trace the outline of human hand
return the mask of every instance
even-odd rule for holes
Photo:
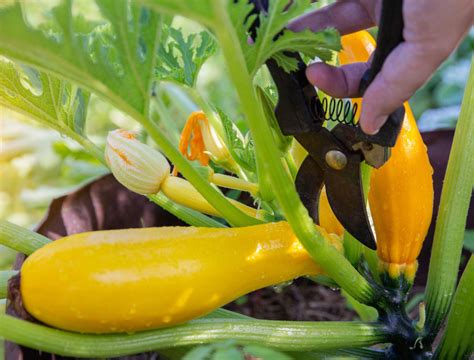
[[[362,130],[368,134],[375,134],[385,122],[389,114],[399,107],[412,96],[414,92],[424,84],[432,74],[457,46],[474,22],[474,0],[405,0],[403,6],[404,28],[403,35],[405,40],[390,53],[381,70],[364,94],[360,123]],[[330,27],[334,27],[343,35],[371,27],[378,23],[382,0],[339,0],[333,4],[305,15],[291,22],[288,27],[294,31],[301,31],[308,28],[315,31]],[[358,97],[360,78],[371,64],[367,63],[357,63],[336,67],[323,63],[314,63],[307,68],[306,74],[309,81],[329,95],[335,97]]]

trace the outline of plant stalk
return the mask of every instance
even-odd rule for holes
[[[34,251],[51,242],[49,239],[39,234],[26,229],[6,221],[0,220],[0,244],[15,250],[19,252],[24,254],[29,255],[34,252]]]
[[[444,359],[467,359],[474,350],[474,308],[472,305],[472,300],[474,297],[474,258],[472,255],[465,269],[453,299],[453,303],[449,313],[445,332],[440,345],[436,351],[435,358]]]
[[[457,280],[468,210],[474,183],[474,72],[474,59],[472,60],[470,73],[465,91],[459,118],[456,128],[442,191],[431,256],[426,291],[427,319],[426,324],[430,339],[435,337],[448,311],[454,292]]]
[[[203,319],[190,322],[184,325],[163,329],[140,332],[132,334],[81,334],[64,331],[21,320],[4,314],[0,314],[0,336],[8,340],[24,346],[63,356],[105,358],[128,355],[168,348],[207,343],[225,340],[232,340],[272,347],[288,351],[331,350],[340,348],[368,346],[388,340],[382,325],[356,322],[305,322],[233,319]]]
[[[374,289],[357,271],[344,256],[325,240],[323,236],[317,231],[311,218],[299,198],[291,178],[282,165],[278,150],[272,139],[271,130],[264,118],[264,114],[252,85],[252,80],[246,69],[246,65],[242,52],[236,45],[239,41],[228,17],[226,1],[214,1],[214,8],[216,27],[216,34],[222,49],[230,75],[238,93],[242,107],[246,117],[255,142],[258,163],[262,168],[258,170],[264,172],[268,178],[287,220],[304,247],[320,266],[344,289],[360,302],[369,303],[375,301]],[[260,183],[260,191],[263,191],[264,184]]]
[[[148,198],[153,202],[191,226],[202,227],[211,227],[216,228],[218,227],[223,228],[227,226],[199,212],[186,207],[180,205],[174,202],[167,197],[161,192],[153,195],[149,195]]]

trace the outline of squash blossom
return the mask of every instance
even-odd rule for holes
[[[210,160],[226,169],[234,172],[238,166],[229,151],[225,143],[211,124],[203,111],[195,111],[190,114],[181,134],[179,146],[180,152],[189,160],[198,160],[201,165],[207,166]],[[177,175],[177,169],[173,169],[173,174]]]
[[[179,204],[209,215],[220,216],[220,212],[211,205],[187,180],[170,175],[170,167],[165,157],[158,151],[149,146],[138,141],[133,133],[122,129],[109,132],[105,152],[106,161],[116,179],[127,188],[142,195],[152,195],[161,191],[171,200]],[[252,208],[232,199],[228,199],[232,204],[250,216],[260,218],[265,217],[265,211]],[[239,184],[238,179],[232,181]]]
[[[162,183],[169,175],[170,171],[170,167],[165,157],[158,151],[145,144],[138,141],[133,133],[122,129],[118,129],[110,132],[107,137],[107,142],[105,152],[105,159],[115,177],[122,185],[135,192],[141,194],[154,194],[159,191]]]

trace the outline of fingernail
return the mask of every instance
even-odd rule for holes
[[[387,116],[380,116],[371,121],[365,121],[362,119],[360,123],[360,127],[361,127],[363,132],[364,132],[368,135],[374,135],[378,133],[380,129],[387,119]]]
[[[376,134],[378,133],[380,129],[386,121],[388,117],[384,115],[382,116],[376,117],[372,124],[372,134]]]

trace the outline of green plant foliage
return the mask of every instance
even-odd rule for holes
[[[244,136],[237,127],[221,109],[217,109],[218,112],[223,125],[226,136],[226,141],[229,146],[229,149],[233,157],[237,162],[241,166],[248,171],[252,172],[256,172],[256,162],[253,141],[249,132]]]
[[[284,0],[270,1],[268,12],[258,15],[259,26],[254,41],[249,41],[250,27],[257,18],[257,15],[249,15],[254,6],[242,0],[236,3],[230,2],[229,11],[232,21],[239,37],[239,41],[245,57],[249,73],[253,74],[272,56],[282,68],[289,72],[297,69],[297,60],[284,54],[284,51],[289,50],[301,53],[312,58],[318,57],[326,62],[332,58],[332,52],[341,49],[339,33],[334,29],[328,29],[318,32],[313,32],[308,29],[297,33],[285,29],[288,23],[308,9],[311,4],[310,0],[295,1],[288,5],[288,1]],[[245,26],[240,25],[245,23]]]
[[[204,31],[196,34],[191,34],[185,37],[180,29],[176,29],[171,27],[165,27],[166,31],[169,35],[169,40],[167,44],[162,44],[159,46],[158,53],[160,61],[160,66],[157,66],[157,70],[158,78],[162,80],[172,80],[194,88],[200,68],[217,49],[217,44],[208,32]]]
[[[241,345],[232,340],[208,345],[203,345],[195,347],[184,356],[182,360],[244,360],[250,357],[253,358],[273,360],[289,360],[292,358],[281,352],[259,345]]]
[[[76,29],[74,25],[85,22],[74,21],[72,13],[72,1],[62,1],[58,6],[52,9],[52,20],[60,33],[32,27],[27,21],[19,3],[0,9],[0,23],[2,23],[2,31],[0,35],[0,47],[3,54],[24,63],[57,73],[61,76],[85,85],[91,89],[110,98],[126,100],[127,104],[137,111],[142,112],[147,109],[150,89],[154,78],[155,54],[162,35],[162,24],[169,21],[169,19],[124,0],[100,0],[97,4],[106,21],[89,33],[82,33],[84,26]]]
[[[12,62],[0,59],[0,104],[26,115],[47,126],[54,128],[63,133],[75,133],[83,136],[87,113],[87,109],[90,93],[57,78],[38,71],[26,65],[19,66]]]

